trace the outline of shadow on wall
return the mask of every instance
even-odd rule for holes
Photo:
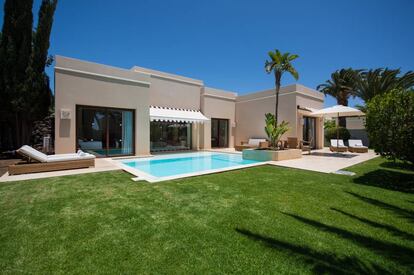
[[[350,134],[350,139],[355,139],[362,140],[363,145],[369,147],[369,143],[368,134],[366,130],[364,129],[348,129],[348,130]],[[324,147],[329,147],[330,145],[330,140],[328,140],[326,139],[325,130],[324,132]],[[348,141],[346,140],[344,140],[345,145],[348,145]]]
[[[348,129],[351,136],[351,139],[358,139],[362,140],[362,142],[365,146],[369,147],[369,143],[368,134],[366,130],[364,129]]]

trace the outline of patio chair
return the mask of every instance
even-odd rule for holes
[[[302,151],[308,151],[309,156],[311,153],[312,147],[312,143],[313,139],[311,138],[309,141],[301,140],[300,145],[300,149],[301,147]]]
[[[367,153],[368,151],[368,147],[364,146],[362,142],[362,140],[361,140],[352,139],[348,140],[349,145],[348,148],[350,152],[359,153]]]
[[[269,147],[269,142],[265,139],[255,139],[251,138],[248,142],[243,141],[242,140],[241,145],[236,145],[235,148],[236,151],[241,151],[245,149],[247,149],[260,148],[260,149]]]
[[[95,156],[91,154],[84,152],[80,150],[76,153],[69,154],[47,155],[27,145],[23,145],[19,150],[15,151],[27,161],[8,166],[9,175],[16,175],[20,174],[33,173],[55,171],[73,169],[86,168],[95,166]]]
[[[348,151],[348,147],[344,145],[344,143],[342,139],[336,140],[338,139],[331,139],[330,142],[331,143],[330,147],[330,151],[333,152],[346,152]]]
[[[299,144],[298,142],[298,138],[296,137],[288,137],[287,139],[288,147],[292,149],[294,149],[298,148]]]

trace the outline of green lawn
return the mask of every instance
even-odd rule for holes
[[[266,166],[154,184],[130,181],[131,176],[123,172],[109,172],[13,183],[0,184],[0,273],[79,273],[195,273],[322,273],[411,273],[414,269],[414,172],[378,158],[348,169],[357,173],[355,177],[310,172],[292,169]]]

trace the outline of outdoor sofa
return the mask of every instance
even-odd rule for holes
[[[336,140],[338,139],[331,139],[330,142],[331,143],[330,147],[330,151],[335,152],[346,152],[348,151],[348,147],[344,145],[344,143],[342,139]]]
[[[235,148],[236,151],[241,151],[245,149],[260,148],[265,148],[269,147],[269,142],[265,139],[255,139],[251,138],[248,142],[241,141],[241,145],[236,145]]]
[[[348,148],[350,152],[359,153],[367,153],[368,151],[368,147],[364,146],[362,142],[362,140],[361,140],[352,139],[348,140],[349,145]]]
[[[91,154],[83,152],[80,149],[77,153],[67,154],[47,155],[27,145],[23,145],[19,150],[15,151],[27,161],[8,166],[9,175],[16,175],[20,174],[33,173],[55,171],[71,169],[86,168],[95,166],[95,156]]]

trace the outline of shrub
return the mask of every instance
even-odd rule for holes
[[[397,159],[414,163],[414,92],[406,90],[392,90],[390,92],[376,96],[369,101],[367,105],[366,120],[366,127],[370,141],[370,144],[376,152],[386,157],[394,160]]]
[[[266,113],[265,116],[265,131],[271,143],[271,147],[276,148],[280,140],[281,136],[289,130],[288,122],[284,121],[282,121],[278,126],[277,124],[275,128],[275,117],[274,115],[270,113]]]
[[[336,127],[336,123],[335,120],[325,120],[324,123],[324,129],[334,128]]]
[[[337,139],[337,127],[330,127],[325,129],[325,137],[328,141],[332,139]],[[347,140],[351,137],[350,133],[347,128],[342,127],[338,127],[339,129],[339,139]]]

